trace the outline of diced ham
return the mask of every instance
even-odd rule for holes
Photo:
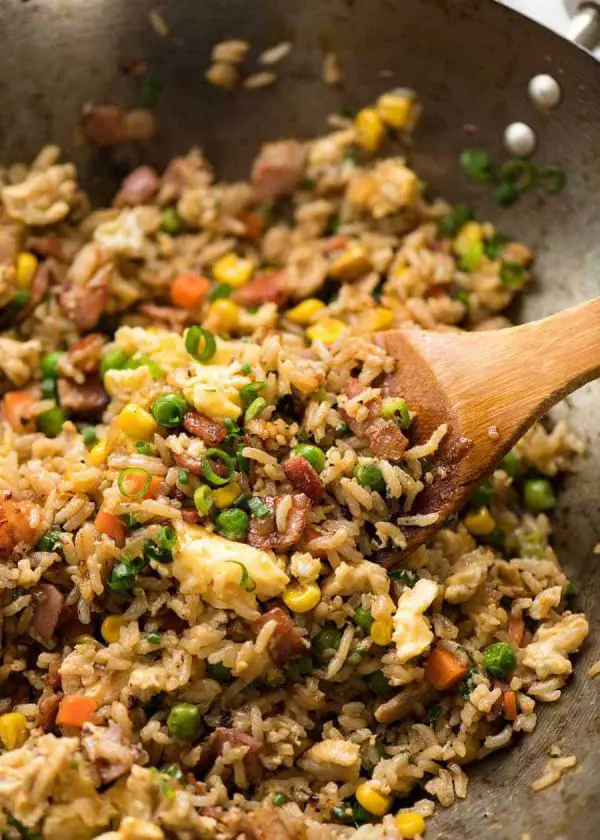
[[[302,176],[306,155],[306,150],[304,145],[294,140],[285,140],[276,142],[265,144],[252,165],[251,182],[258,200],[264,202],[272,202],[284,195],[289,195],[294,191]]]
[[[244,285],[235,290],[232,296],[236,302],[246,307],[257,306],[269,302],[279,305],[283,304],[289,297],[289,292],[287,288],[285,271],[281,270],[260,274]]]
[[[40,584],[34,592],[33,596],[34,604],[34,608],[31,621],[31,625],[36,632],[46,644],[51,641],[62,611],[64,603],[64,597],[56,587],[51,584]]]
[[[219,727],[204,742],[200,756],[195,768],[198,773],[203,774],[207,773],[221,754],[226,744],[234,746],[247,746],[248,750],[243,760],[248,776],[256,781],[259,776],[261,767],[258,757],[262,746],[261,742],[250,735],[238,730]]]
[[[365,405],[368,411],[367,417],[362,420],[357,420],[341,408],[341,413],[353,433],[359,437],[367,437],[373,454],[387,460],[399,460],[408,446],[408,440],[394,421],[381,418],[382,397],[376,397]],[[361,394],[366,388],[355,378],[349,378],[345,384],[343,391],[345,396],[352,399]]]
[[[102,358],[102,351],[106,341],[105,335],[99,333],[91,333],[70,345],[67,352],[70,362],[77,370],[86,375],[96,373],[100,365]]]
[[[123,109],[113,105],[91,105],[86,108],[82,115],[82,131],[87,141],[96,146],[108,146],[123,143],[128,139],[128,132]]]
[[[34,252],[45,258],[52,257],[60,262],[64,261],[65,257],[62,240],[55,234],[46,234],[48,235],[30,237],[28,241],[29,248]]]
[[[199,150],[195,149],[186,156],[173,158],[166,168],[162,176],[162,184],[160,192],[160,203],[172,203],[178,201],[186,190],[202,186],[210,183],[212,179],[212,171]]]
[[[0,505],[0,556],[8,556],[18,543],[32,544],[41,520],[41,509],[38,505],[28,501],[1,500]]]
[[[282,466],[286,476],[293,486],[302,493],[306,494],[310,499],[317,500],[321,499],[325,492],[324,486],[317,472],[307,459],[300,455],[296,455],[288,458],[284,461]]]
[[[120,189],[114,201],[114,205],[118,207],[133,206],[148,203],[158,191],[161,181],[155,170],[148,166],[140,166],[131,172],[123,181]]]
[[[200,459],[197,458],[186,452],[181,453],[174,453],[173,457],[177,465],[187,470],[193,474],[198,476],[202,475],[202,467]]]
[[[87,377],[83,384],[75,383],[63,377],[59,378],[57,385],[60,405],[66,410],[76,415],[99,415],[108,403],[109,398],[98,376]]]
[[[264,626],[270,621],[275,621],[277,626],[269,642],[269,650],[274,663],[281,668],[289,661],[301,655],[309,647],[297,630],[290,616],[279,607],[275,607],[253,622],[252,628],[257,635]]]
[[[184,415],[183,424],[184,428],[191,434],[199,438],[208,444],[215,445],[224,441],[227,436],[227,429],[224,423],[220,420],[211,418],[195,410],[191,410]]]
[[[300,540],[305,526],[311,503],[307,495],[300,493],[291,496],[292,502],[287,519],[287,527],[285,533],[277,531],[275,523],[275,517],[278,507],[286,497],[277,497],[267,496],[262,499],[271,512],[270,516],[261,518],[252,516],[248,533],[248,543],[257,548],[280,550],[287,549]]]
[[[98,270],[87,284],[82,284],[71,282],[62,290],[59,300],[60,306],[67,317],[71,319],[80,332],[86,332],[94,328],[100,319],[107,301],[109,280],[114,267],[109,263]]]
[[[200,518],[198,511],[194,509],[190,508],[182,508],[181,513],[182,519],[188,524],[197,524]]]

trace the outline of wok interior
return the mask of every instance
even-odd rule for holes
[[[0,62],[0,160],[29,160],[45,143],[57,143],[78,163],[82,179],[96,201],[108,198],[122,174],[141,161],[160,165],[195,144],[202,146],[222,178],[242,175],[258,145],[267,138],[312,136],[323,129],[326,115],[342,107],[355,109],[395,85],[417,88],[425,109],[410,161],[436,194],[471,202],[479,213],[534,247],[537,255],[537,286],[527,294],[518,317],[537,318],[598,294],[600,251],[600,169],[595,162],[600,142],[600,72],[592,58],[543,29],[488,0],[372,0],[361,3],[327,0],[292,5],[284,0],[226,0],[201,4],[194,0],[154,4],[169,25],[170,37],[161,39],[150,25],[146,0],[45,3],[40,0],[5,0],[0,11],[0,29],[4,34]],[[575,678],[558,705],[541,710],[536,731],[515,748],[472,767],[469,799],[446,811],[439,810],[427,834],[434,837],[509,838],[530,831],[537,840],[589,838],[598,834],[600,759],[598,724],[594,719],[595,687],[585,671],[600,655],[600,646],[593,633],[575,664]],[[576,607],[587,612],[593,630],[597,622],[600,579],[592,551],[600,536],[597,477],[600,466],[600,425],[596,411],[600,389],[597,383],[580,391],[561,410],[588,439],[590,451],[579,472],[567,482],[556,520],[556,542],[562,563],[577,589]],[[466,181],[457,164],[459,151],[474,144],[499,155],[502,128],[516,118],[529,122],[539,134],[538,162],[559,163],[568,173],[568,187],[560,197],[545,200],[530,194],[509,211],[500,211],[488,202],[482,190]],[[78,143],[74,129],[84,102],[113,102],[131,107],[139,103],[141,78],[129,69],[141,60],[164,87],[158,107],[161,134],[151,147],[92,153]],[[230,93],[208,86],[203,78],[213,44],[227,37],[242,37],[262,49],[287,39],[295,43],[276,86],[263,91]],[[540,795],[532,795],[528,784],[538,775],[554,742],[578,757],[579,771]],[[526,97],[527,80],[538,72],[552,72],[563,86],[563,103],[552,117],[534,112]],[[325,51],[337,53],[344,77],[340,89],[324,86],[320,73]],[[465,124],[477,127],[475,139],[464,132]]]

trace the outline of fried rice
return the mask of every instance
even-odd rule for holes
[[[558,700],[589,628],[585,616],[569,610],[570,585],[550,544],[551,479],[570,468],[583,446],[564,424],[539,423],[521,440],[457,518],[445,522],[431,543],[406,556],[403,526],[431,524],[415,512],[419,493],[436,478],[435,454],[447,428],[417,446],[410,440],[414,410],[386,387],[396,364],[373,338],[379,330],[414,327],[430,330],[495,329],[509,324],[502,312],[528,281],[532,254],[526,246],[473,219],[467,209],[431,199],[400,151],[420,112],[414,93],[396,90],[313,141],[282,140],[262,147],[247,183],[219,182],[199,149],[171,161],[162,174],[142,166],[126,177],[110,208],[92,209],[73,167],[48,146],[30,166],[15,165],[2,172],[0,229],[1,373],[0,504],[0,831],[4,837],[140,840],[244,837],[248,840],[419,837],[437,804],[446,807],[467,795],[466,765],[510,744],[535,728],[539,704]],[[89,136],[109,136],[109,106],[86,115]]]

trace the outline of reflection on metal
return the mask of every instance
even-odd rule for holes
[[[600,2],[596,0],[564,0],[567,10],[572,17],[572,21],[567,33],[568,38],[581,46],[591,50],[598,46],[600,39]]]

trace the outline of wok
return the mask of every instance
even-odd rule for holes
[[[525,300],[517,317],[537,318],[597,294],[600,269],[600,69],[589,55],[539,26],[489,0],[325,0],[290,3],[285,0],[126,0],[55,0],[4,0],[0,12],[0,160],[29,160],[47,141],[59,144],[78,165],[84,182],[97,200],[107,195],[125,170],[142,160],[161,165],[194,144],[200,144],[225,178],[242,174],[261,140],[286,136],[308,136],[322,131],[326,114],[342,107],[357,109],[394,84],[417,88],[425,108],[411,160],[433,189],[453,200],[470,200],[479,212],[536,247],[538,284]],[[558,704],[540,708],[538,728],[513,749],[472,767],[469,799],[435,815],[426,837],[508,840],[529,831],[536,840],[581,839],[600,836],[600,728],[597,712],[597,689],[585,671],[600,655],[599,639],[594,633],[576,662],[576,675]],[[556,537],[561,558],[577,589],[576,609],[584,609],[596,628],[600,602],[600,570],[591,553],[600,536],[600,517],[597,482],[600,466],[599,388],[591,385],[574,396],[565,410],[590,443],[591,452],[578,474],[567,481],[558,511]],[[460,149],[475,143],[499,155],[502,128],[517,118],[531,123],[539,134],[538,162],[560,163],[568,173],[568,185],[559,198],[526,197],[508,212],[496,209],[478,186],[467,183],[456,164]],[[139,103],[141,79],[128,70],[142,60],[165,87],[158,106],[160,138],[148,148],[95,154],[77,143],[74,128],[84,102],[114,102],[130,107]],[[213,44],[227,37],[244,37],[261,49],[290,38],[294,51],[281,67],[281,83],[261,91],[229,93],[210,87],[203,78]],[[526,81],[538,72],[552,72],[562,85],[564,102],[551,118],[535,113],[526,98]],[[541,773],[551,744],[577,755],[579,769],[545,792],[532,795],[528,784]],[[319,76],[324,53],[336,51],[345,77],[340,89],[325,87]],[[158,8],[170,28],[170,37],[162,38],[151,28],[147,12]],[[467,122],[478,127],[476,142],[462,130]],[[380,70],[392,71],[390,78],[380,78]]]

